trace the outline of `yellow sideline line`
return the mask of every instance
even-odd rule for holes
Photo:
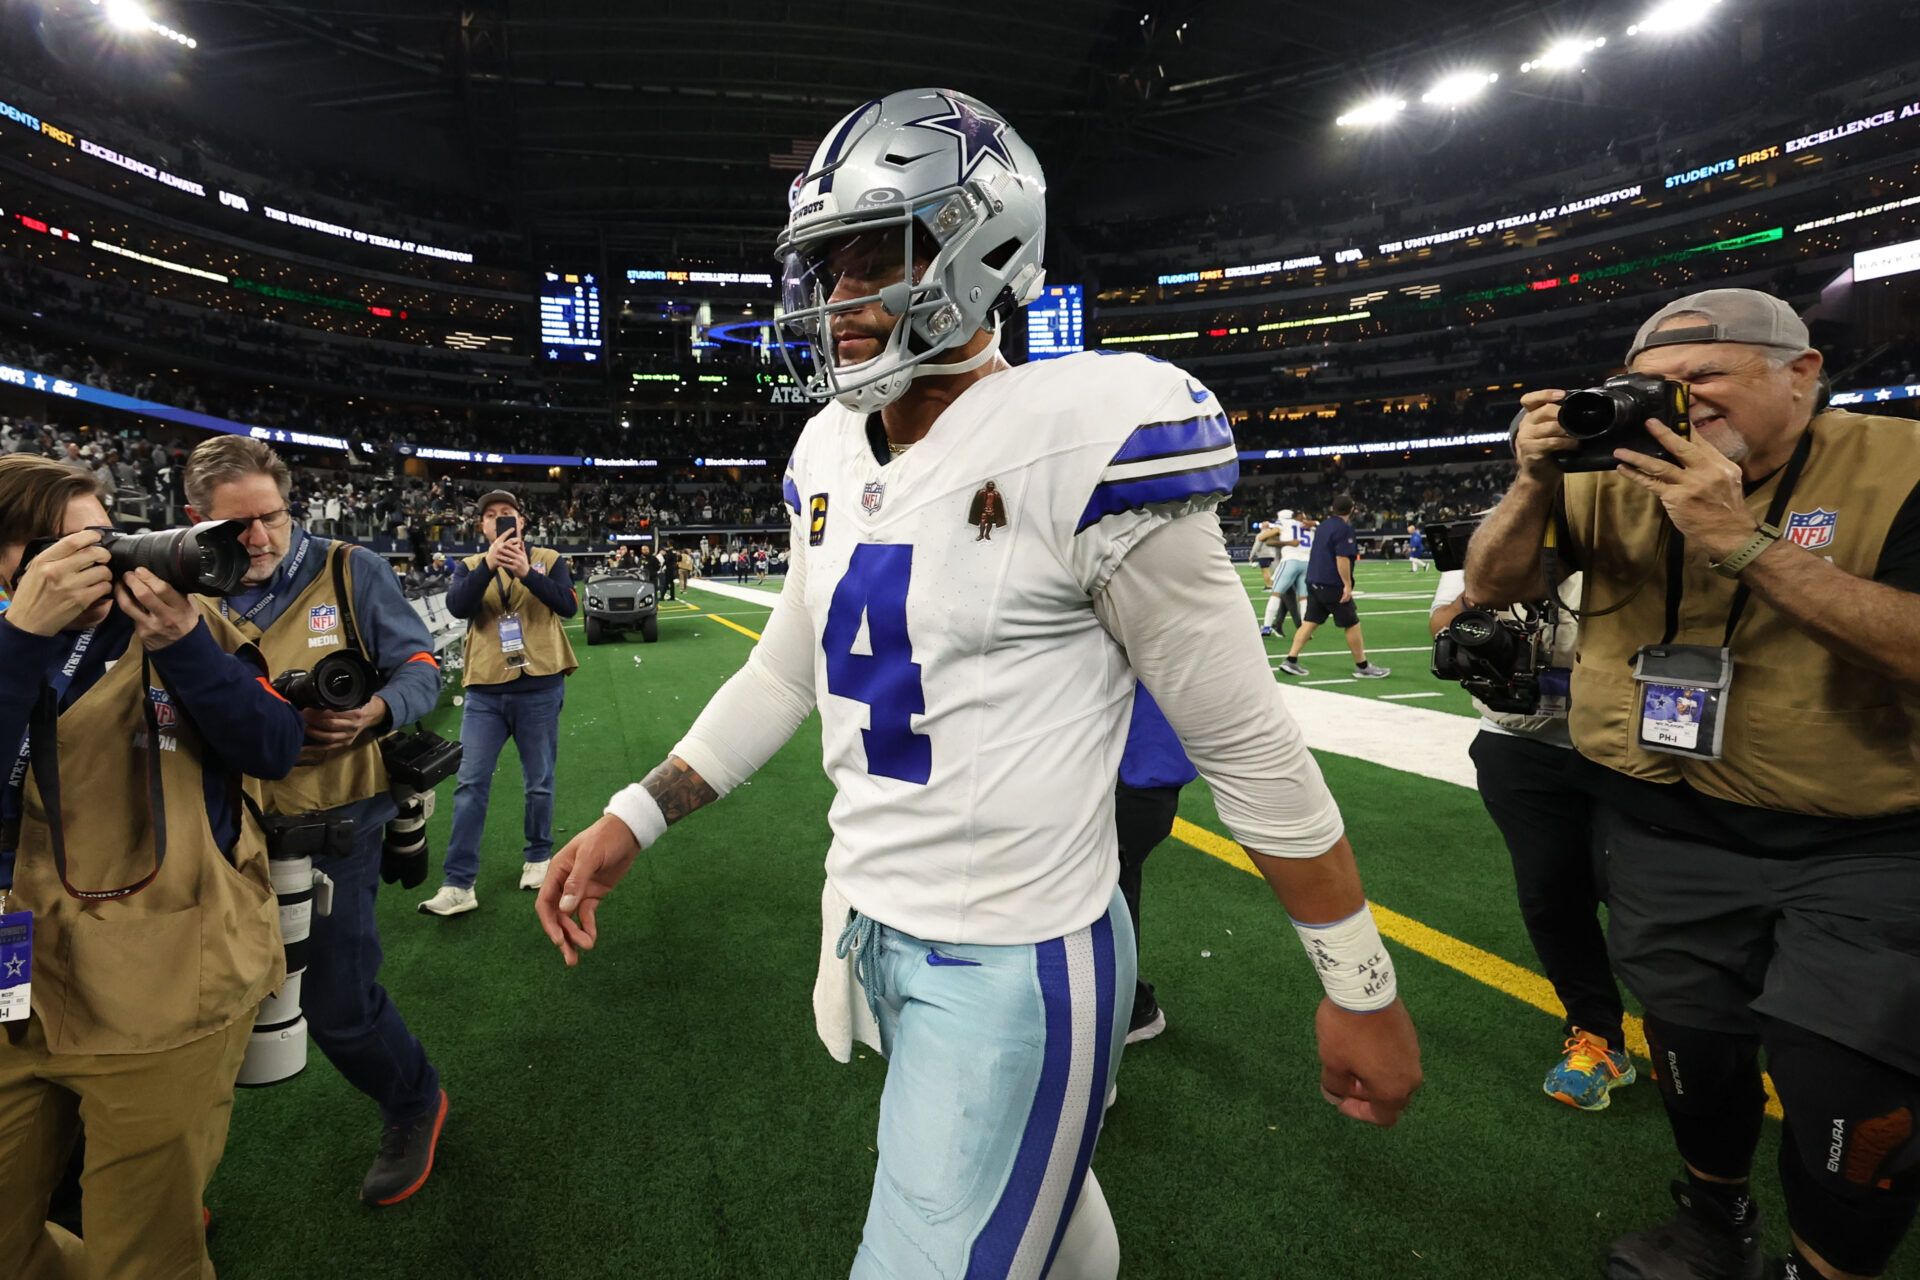
[[[1565,1019],[1565,1009],[1545,977],[1374,902],[1372,912],[1383,936],[1485,985],[1532,1006],[1560,1021]],[[1176,817],[1172,833],[1174,838],[1201,852],[1257,877],[1261,874],[1238,843]],[[1651,1060],[1642,1020],[1631,1012],[1624,1014],[1623,1029],[1629,1052],[1643,1060]],[[1778,1121],[1784,1114],[1769,1076],[1764,1081],[1768,1099],[1767,1113]]]
[[[1565,1020],[1565,1009],[1545,977],[1374,902],[1372,910],[1382,935],[1478,982],[1540,1010],[1558,1020]],[[1191,847],[1256,877],[1261,875],[1241,846],[1236,842],[1176,817],[1172,837]],[[1630,1012],[1624,1015],[1623,1029],[1629,1052],[1643,1060],[1651,1060],[1642,1020]],[[1767,1114],[1778,1120],[1784,1116],[1771,1077],[1762,1077],[1768,1098]],[[757,642],[761,634],[717,615],[703,615]]]

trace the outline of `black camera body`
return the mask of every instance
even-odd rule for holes
[[[320,659],[311,670],[288,670],[276,675],[271,682],[274,689],[296,708],[338,712],[357,709],[368,702],[379,685],[378,671],[365,658],[355,652],[348,650],[331,653]]]
[[[1624,374],[1609,378],[1599,386],[1571,392],[1560,402],[1558,419],[1560,427],[1580,440],[1577,448],[1554,454],[1555,460],[1569,472],[1611,471],[1618,464],[1612,453],[1623,447],[1665,461],[1671,457],[1645,428],[1646,419],[1657,419],[1680,436],[1689,435],[1689,394],[1685,384],[1645,374]]]
[[[250,555],[240,541],[249,521],[205,521],[190,527],[130,534],[111,528],[99,528],[100,545],[108,550],[110,572],[117,578],[143,566],[174,590],[187,594],[229,597],[242,589]],[[57,542],[57,538],[41,538],[27,543],[16,577],[40,553]]]
[[[1457,682],[1491,711],[1533,715],[1538,709],[1540,700],[1539,678],[1545,664],[1540,649],[1541,623],[1500,617],[1482,609],[1465,609],[1434,639],[1431,671],[1437,678]]]

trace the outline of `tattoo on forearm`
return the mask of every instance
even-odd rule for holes
[[[668,825],[718,799],[717,793],[688,765],[676,757],[670,756],[642,780],[642,786],[658,803]]]

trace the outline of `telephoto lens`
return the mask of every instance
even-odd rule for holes
[[[282,672],[271,681],[273,687],[296,708],[330,711],[353,710],[366,704],[374,692],[378,681],[378,673],[366,659],[351,651],[341,651],[326,655],[309,671],[293,670]]]
[[[393,793],[400,812],[386,824],[382,854],[381,877],[385,883],[399,883],[403,888],[412,889],[424,881],[428,872],[429,852],[425,828],[435,809],[435,793],[431,790],[422,792],[396,787]]]
[[[281,936],[286,958],[286,978],[281,988],[261,1004],[236,1081],[242,1087],[259,1087],[278,1083],[303,1071],[308,1059],[308,1028],[300,1003],[302,979],[307,962],[313,916],[331,914],[332,882],[315,868],[310,857],[269,859],[270,879],[279,904]]]
[[[250,557],[239,539],[247,527],[247,521],[204,521],[191,527],[135,534],[103,531],[102,544],[109,551],[109,567],[117,577],[142,566],[178,592],[225,597],[241,590]]]

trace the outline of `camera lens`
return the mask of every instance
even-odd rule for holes
[[[1450,634],[1458,646],[1472,655],[1476,660],[1497,668],[1505,668],[1514,651],[1514,642],[1511,633],[1489,614],[1476,610],[1467,610],[1458,615],[1449,628]]]
[[[1627,421],[1633,407],[1633,398],[1630,393],[1619,389],[1588,389],[1569,394],[1561,403],[1558,419],[1560,426],[1571,435],[1586,438],[1601,436]]]
[[[186,528],[127,535],[112,534],[105,538],[113,574],[122,575],[136,568],[146,568],[173,589],[185,593],[221,596],[233,594],[242,587],[249,557],[238,539],[246,525],[237,521],[208,521]]]

